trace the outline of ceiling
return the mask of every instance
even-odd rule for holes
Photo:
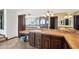
[[[64,13],[62,12],[69,13],[73,13],[77,11],[79,11],[79,9],[16,9],[19,11],[23,11],[24,10],[29,11],[33,11],[40,12],[38,11],[45,12],[50,11],[54,13]]]
[[[20,14],[30,14],[34,16],[37,16],[46,14],[48,10],[49,11],[55,13],[64,13],[71,14],[75,12],[79,11],[79,9],[17,9],[17,13]]]
[[[78,11],[79,11],[79,9],[52,9],[54,10],[50,10],[56,13],[64,12],[68,13],[72,13]]]

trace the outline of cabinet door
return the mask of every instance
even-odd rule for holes
[[[25,30],[25,15],[19,15],[18,18],[18,31],[22,31]]]
[[[35,44],[35,39],[34,38],[35,34],[33,33],[29,33],[29,42],[31,46],[34,46]]]
[[[58,27],[58,17],[50,17],[50,29],[57,29]]]
[[[74,28],[77,30],[79,30],[79,15],[75,15],[74,18]]]
[[[35,33],[35,47],[38,48],[42,48],[42,43],[41,34],[39,33]]]
[[[50,44],[50,48],[53,49],[59,49],[64,48],[64,38],[63,37],[55,36],[51,36]]]
[[[50,36],[48,35],[44,35],[46,34],[42,35],[43,43],[43,48],[45,49],[49,49],[50,47]]]

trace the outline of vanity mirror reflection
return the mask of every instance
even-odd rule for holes
[[[61,25],[70,25],[71,24],[71,20],[67,18],[65,19],[60,21],[61,23]]]
[[[60,20],[60,28],[61,26],[64,27],[72,27],[73,19],[71,18],[64,18]]]
[[[48,28],[48,18],[46,17],[39,17],[39,22],[40,28]]]
[[[69,25],[69,21],[71,21],[69,19],[65,19],[65,25]]]
[[[74,30],[73,26],[74,28],[74,22],[73,15],[65,15],[59,18],[59,22],[57,23],[59,23],[58,28],[59,26],[59,30],[64,30],[68,32],[70,32]]]
[[[31,29],[35,28],[38,28],[39,26],[39,17],[31,16],[33,17],[25,17],[25,22],[26,28],[33,28]]]
[[[35,29],[44,28],[48,28],[48,18],[47,17],[43,17],[39,16],[40,17],[34,16],[30,17],[25,17],[25,22],[26,28],[30,28],[34,29],[35,27]]]

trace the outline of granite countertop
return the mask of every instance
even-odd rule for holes
[[[27,33],[33,32],[37,32],[38,33],[50,35],[63,36],[65,37],[65,39],[71,48],[76,49],[78,49],[79,47],[79,34],[77,32],[67,31],[59,30],[55,30],[51,29],[53,30],[49,29],[44,29],[40,30],[28,30],[30,31],[27,30],[23,32],[25,33],[29,32]]]

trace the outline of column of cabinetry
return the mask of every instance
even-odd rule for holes
[[[39,33],[35,33],[35,47],[38,48],[42,48],[42,41],[41,34]]]
[[[50,35],[46,35],[44,34],[42,35],[43,45],[44,50],[45,48],[48,49],[50,48]]]
[[[29,35],[29,44],[34,47],[38,48],[42,48],[42,41],[41,34],[39,33],[30,32]]]
[[[29,34],[29,43],[31,46],[35,46],[35,33],[31,32]]]

